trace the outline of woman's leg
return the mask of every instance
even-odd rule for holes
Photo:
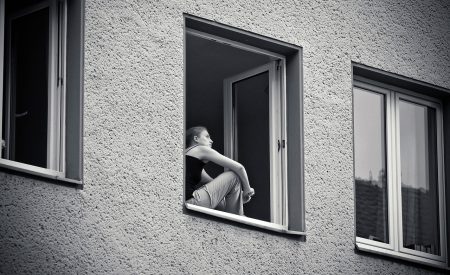
[[[232,171],[228,171],[221,174],[213,180],[202,187],[201,189],[205,190],[209,195],[210,199],[210,208],[212,208],[234,214],[243,215],[243,206],[242,193],[240,181],[238,176]]]

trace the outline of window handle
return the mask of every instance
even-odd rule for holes
[[[278,141],[277,139],[278,151],[280,151],[281,147],[284,148],[286,147],[286,141],[284,140],[283,139],[281,143],[279,139]]]
[[[26,111],[22,113],[16,113],[15,116],[17,118],[25,116],[28,114],[28,111]]]

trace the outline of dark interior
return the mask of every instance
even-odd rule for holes
[[[10,159],[24,163],[43,167],[47,167],[47,116],[48,94],[48,68],[49,34],[49,9],[45,8],[35,12],[13,19],[10,24],[11,50],[11,70],[10,74],[11,84],[10,134],[8,142],[10,153]]]
[[[187,33],[186,38],[186,128],[201,125],[207,127],[214,143],[213,148],[223,154],[224,152],[224,105],[223,101],[224,95],[223,83],[224,79],[267,63],[272,60],[269,56],[258,54],[196,36]],[[256,191],[258,195],[259,199],[255,199],[250,203],[245,205],[245,215],[265,220],[270,220],[270,202],[268,192],[259,187]],[[223,172],[223,168],[211,163],[204,168],[213,178]],[[247,172],[250,174],[255,173],[248,163]],[[264,170],[266,175],[270,175],[269,170],[263,167],[258,168]],[[251,99],[247,98],[247,105],[251,105]],[[270,176],[264,176],[269,184]],[[255,150],[254,154],[264,151]],[[256,122],[258,118],[250,118]],[[261,160],[265,157],[261,155]],[[250,182],[252,185],[252,179],[250,178]],[[268,189],[270,185],[266,184]],[[259,157],[252,156],[256,159]],[[259,181],[255,180],[255,184]]]

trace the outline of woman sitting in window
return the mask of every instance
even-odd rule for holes
[[[186,143],[188,147],[185,151],[186,159],[186,202],[192,204],[209,208],[220,210],[239,215],[243,215],[243,204],[247,203],[255,193],[254,189],[250,187],[246,171],[242,164],[224,156],[211,148],[213,143],[206,128],[198,125],[187,130],[186,135]],[[210,177],[203,168],[210,161],[231,170],[221,174],[215,178]]]

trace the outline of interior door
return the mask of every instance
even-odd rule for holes
[[[282,198],[281,185],[281,155],[280,150],[282,145],[280,123],[280,104],[281,104],[279,75],[277,61],[269,63],[226,79],[224,83],[224,103],[225,121],[224,134],[225,154],[245,166],[250,184],[255,190],[256,195],[252,199],[250,203],[244,205],[244,214],[248,217],[275,223],[282,224],[282,209],[281,204]]]

